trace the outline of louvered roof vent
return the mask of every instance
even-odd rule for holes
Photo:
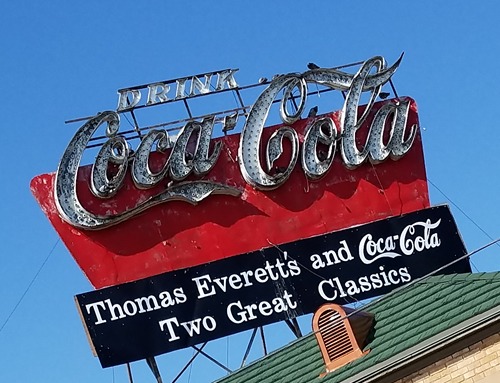
[[[326,373],[330,372],[368,353],[370,350],[362,351],[367,342],[366,341],[368,335],[372,327],[373,321],[373,315],[365,312],[358,312],[351,314],[354,310],[334,304],[325,304],[316,311],[313,317],[313,328],[326,365]]]

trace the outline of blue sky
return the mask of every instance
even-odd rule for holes
[[[92,289],[29,192],[29,182],[35,175],[54,171],[65,148],[78,126],[64,124],[65,120],[116,108],[116,92],[119,88],[226,68],[240,68],[238,79],[240,85],[255,83],[259,77],[305,70],[308,62],[330,67],[383,55],[391,64],[405,51],[403,62],[394,77],[399,94],[412,96],[418,104],[432,204],[449,203],[467,247],[471,251],[500,236],[499,202],[500,168],[497,88],[500,83],[499,4],[495,1],[470,2],[322,1],[187,2],[175,1],[88,1],[78,3],[58,0],[45,2],[19,0],[0,4],[0,60],[2,159],[0,164],[2,181],[0,211],[3,222],[1,231],[0,304],[0,381],[101,382],[127,382],[125,367],[102,369],[91,353],[73,301],[73,295]],[[212,351],[234,368],[239,364],[248,334],[222,340],[212,346]],[[165,381],[173,378],[193,351],[187,351],[157,358]],[[223,375],[224,371],[204,362],[197,364],[179,382],[204,382]],[[472,257],[478,271],[499,270],[499,246],[494,246]],[[132,364],[135,381],[155,381],[143,361]],[[277,345],[291,339],[285,325],[271,327]]]

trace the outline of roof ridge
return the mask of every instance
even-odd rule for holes
[[[414,285],[423,284],[435,284],[440,283],[459,282],[485,280],[492,280],[492,282],[500,282],[500,279],[496,280],[495,281],[495,277],[500,277],[500,272],[496,271],[494,272],[462,273],[457,274],[439,275],[431,275],[415,282]]]
[[[392,291],[369,302],[359,308],[359,310],[365,310],[369,311],[373,308],[377,308],[379,305],[383,305],[388,299],[394,299],[402,294],[406,294],[408,290],[414,287],[420,287],[424,285],[435,285],[444,283],[448,284],[453,283],[475,282],[483,280],[487,280],[490,283],[500,283],[500,272],[496,271],[494,272],[466,273],[443,275],[430,275],[401,286]]]

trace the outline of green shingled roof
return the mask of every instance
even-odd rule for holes
[[[402,289],[368,306],[363,310],[375,314],[374,338],[366,347],[371,350],[369,354],[321,378],[318,376],[326,370],[314,335],[310,334],[239,370],[218,381],[222,383],[337,383],[364,372],[397,357],[411,348],[438,338],[454,327],[496,308],[500,311],[500,272],[490,273],[462,274],[443,276],[434,276]]]

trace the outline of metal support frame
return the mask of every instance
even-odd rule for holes
[[[129,379],[129,382],[132,383],[133,383],[133,379],[132,374],[130,363],[126,363],[127,371]]]
[[[267,347],[265,338],[264,331],[263,327],[259,327],[260,331],[261,338],[262,342],[264,356],[267,356],[268,352],[267,351]]]
[[[398,94],[392,80],[392,77],[389,81],[389,83],[393,92],[394,96],[397,98],[399,98]]]
[[[303,336],[297,320],[296,318],[293,318],[289,320],[285,320],[285,322],[292,332],[296,337],[296,338],[300,338]]]
[[[162,380],[156,361],[154,357],[150,357],[146,359],[147,364],[153,373],[157,381],[157,383],[163,383]]]
[[[120,133],[123,136],[128,140],[140,139],[142,135],[142,132],[158,128],[163,128],[169,126],[174,126],[166,129],[168,132],[177,131],[182,127],[178,126],[192,120],[199,120],[207,115],[199,115],[158,124],[143,126],[139,126],[137,121],[134,122],[133,129],[124,131]],[[238,115],[246,117],[247,111],[251,106],[246,105],[236,108],[216,112],[212,113],[215,117],[228,114],[238,112]],[[105,135],[93,137],[89,140],[88,148],[100,147],[103,143],[98,141],[107,140]],[[307,93],[308,96],[313,95],[320,94],[333,91],[333,89],[327,88],[317,91],[312,91]],[[72,123],[87,120],[93,117],[88,117],[65,121],[65,123]],[[278,98],[272,102],[275,104],[281,102],[282,98]],[[121,113],[130,112],[128,111],[118,112]],[[137,128],[134,125],[137,125]]]
[[[246,349],[240,368],[244,366],[248,357],[249,354],[252,346],[258,329],[256,327],[253,331]]]
[[[134,110],[130,110],[130,113],[132,117],[134,124],[134,130],[137,134],[139,138],[142,138],[141,130],[140,128],[134,112]]]
[[[185,106],[187,112],[189,116],[189,119],[192,119],[193,117],[193,116],[190,109],[189,105],[187,101],[187,99],[183,98],[185,99],[182,99]]]
[[[165,130],[170,131],[178,131],[181,127],[180,125],[192,120],[199,120],[207,115],[194,116],[189,106],[187,98],[178,99],[170,100],[166,103],[182,101],[185,107],[188,117],[164,123],[145,126],[140,126],[134,112],[135,110],[164,104],[162,103],[151,105],[146,105],[131,109],[120,111],[117,113],[130,113],[133,119],[132,130],[122,131],[120,134],[128,140],[141,139],[144,131],[148,131],[157,128],[163,128],[169,126],[173,126]],[[218,122],[223,121],[223,116],[232,113],[236,113],[240,116],[246,117],[251,106],[244,103],[242,95],[242,91],[265,85],[268,83],[258,83],[242,87],[226,89],[218,92],[231,92],[236,95],[235,99],[239,107],[212,113],[214,115],[219,117]],[[100,142],[107,139],[105,135],[94,137],[90,139],[89,144],[87,148],[97,147],[103,144]],[[315,84],[316,89],[307,92],[307,96],[318,95],[327,92],[335,91],[329,88],[318,89],[318,84]],[[66,120],[65,123],[73,123],[90,119],[92,116]],[[362,62],[356,62],[356,63],[335,67],[335,69],[340,69],[357,65],[362,64]],[[399,97],[391,78],[389,84],[395,97]],[[190,98],[195,98],[209,96],[216,93],[209,93],[196,95]],[[295,96],[291,94],[290,101],[297,109]],[[279,103],[283,99],[278,97],[273,103]],[[346,99],[346,91],[341,91],[343,98]]]
[[[174,383],[178,381],[178,380],[184,373],[199,355],[203,355],[204,356],[209,360],[226,371],[226,372],[230,373],[233,371],[210,355],[203,351],[203,349],[207,344],[209,342],[204,342],[201,347],[194,346],[190,346],[196,351],[195,353],[172,381],[172,383]],[[159,380],[158,383],[162,383]]]
[[[248,106],[245,106],[241,95],[240,90],[241,89],[238,88],[234,89],[234,91],[236,94],[240,104],[240,107],[244,110],[244,114],[247,115],[248,112],[247,111]]]
[[[206,342],[200,347],[199,351],[196,351],[196,352],[181,370],[177,375],[172,382],[173,383],[175,383],[183,374],[187,369],[194,361],[196,358],[200,353],[202,349],[206,346],[208,342]]]
[[[208,343],[207,341],[200,346],[201,347],[193,346],[190,347],[196,351],[170,383],[176,383],[193,363],[198,356],[202,355],[213,363],[229,373],[234,372],[230,368],[219,361],[204,351],[203,350]],[[263,354],[264,356],[268,355],[267,343],[263,327],[258,327],[253,329],[242,360],[240,367],[241,368],[245,365],[256,337],[257,332],[259,332],[261,338]],[[163,383],[163,381],[158,366],[154,357],[146,358],[146,362],[156,379],[157,383]],[[285,320],[285,322],[297,338],[303,337],[296,317],[289,320]],[[130,363],[127,363],[126,366],[130,383],[133,383],[132,371]]]
[[[204,356],[211,361],[223,369],[230,373],[232,372],[232,370],[208,354],[203,351],[199,348],[195,346],[193,346],[191,347],[200,353],[200,354]]]

